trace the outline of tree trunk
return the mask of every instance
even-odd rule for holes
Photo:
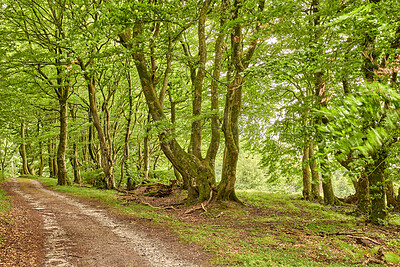
[[[222,128],[225,138],[225,146],[221,181],[218,186],[218,191],[217,200],[230,200],[240,202],[237,197],[234,188],[236,180],[236,171],[239,152],[239,133],[238,120],[240,115],[242,100],[242,87],[243,79],[240,74],[237,73],[233,83],[229,86],[227,90],[223,124]]]
[[[188,177],[183,177],[176,168],[172,165],[172,166],[174,170],[174,174],[177,180],[181,185],[183,189],[188,190],[189,188],[189,181]],[[171,123],[174,125],[172,131],[175,132],[176,113],[176,105],[177,103],[173,101],[170,91],[168,91],[170,103],[171,107],[170,106],[171,114]]]
[[[55,176],[53,170],[53,165],[52,148],[52,143],[51,139],[49,140],[48,141],[48,159],[49,173],[49,177],[53,177]]]
[[[318,200],[318,201],[322,200],[320,190],[320,179],[319,175],[317,162],[315,158],[314,157],[314,146],[312,141],[311,140],[309,147],[309,153],[310,167],[312,180],[311,183],[311,199],[314,200]]]
[[[103,130],[98,113],[95,87],[94,78],[90,77],[82,60],[78,58],[79,65],[84,73],[84,76],[87,83],[89,96],[89,102],[90,112],[93,120],[93,124],[97,131],[100,144],[101,162],[101,166],[103,169],[105,177],[103,181],[107,189],[111,189],[115,187],[113,168],[113,161],[111,156],[111,152],[107,145],[106,137]]]
[[[54,178],[56,178],[58,174],[58,170],[57,157],[57,151],[56,147],[57,148],[55,143],[52,143],[52,162]]]
[[[59,114],[60,126],[59,143],[57,153],[58,181],[57,185],[66,185],[70,184],[68,177],[68,172],[66,166],[66,153],[67,147],[68,125],[68,115],[67,98],[59,99],[59,103],[60,107]]]
[[[386,189],[387,205],[389,206],[393,206],[391,207],[396,208],[398,207],[395,196],[394,192],[394,188],[393,181],[387,181],[386,184]]]
[[[321,161],[320,166],[321,166],[322,186],[323,187],[324,203],[327,205],[334,205],[339,202],[335,195],[333,190],[331,178],[327,175],[327,164],[328,158],[326,157],[324,161]]]
[[[43,171],[45,163],[43,152],[43,143],[41,140],[39,143],[40,160],[39,172],[38,174],[41,178],[43,175]]]
[[[368,176],[370,196],[371,202],[371,211],[369,219],[372,223],[378,225],[382,225],[387,215],[386,205],[385,198],[385,181],[384,176],[385,166],[385,162],[388,152],[382,149],[373,155],[374,165],[372,171]]]
[[[6,137],[5,141],[4,152],[2,152],[1,147],[0,145],[0,153],[1,171],[1,175],[0,180],[4,180],[5,178],[5,169],[6,163],[8,152],[8,137]]]
[[[247,51],[243,51],[242,40],[243,40],[242,27],[240,23],[236,21],[240,16],[239,14],[243,4],[243,0],[235,0],[233,4],[232,20],[236,22],[230,37],[231,45],[231,63],[235,70],[233,79],[227,87],[226,99],[222,129],[225,139],[225,146],[223,162],[223,167],[221,181],[218,186],[218,191],[217,200],[230,200],[240,202],[235,193],[236,171],[239,153],[239,127],[238,123],[241,111],[242,103],[242,89],[244,80],[242,74],[248,67],[256,49],[258,42],[257,38],[251,42]],[[261,0],[257,2],[260,13],[264,10],[265,1]],[[260,29],[261,23],[258,23],[254,30],[257,33]]]
[[[215,176],[214,171],[210,166],[208,161],[201,160],[192,154],[185,152],[172,135],[173,129],[166,128],[159,136],[162,151],[173,165],[181,174],[184,179],[193,180],[189,189],[188,201],[197,199],[198,203],[209,199],[212,186],[214,186]],[[154,121],[160,121],[166,119],[161,103],[156,91],[156,83],[152,77],[152,75],[148,69],[144,52],[138,51],[133,53],[133,57],[142,87],[151,116]],[[130,47],[128,35],[121,33],[120,37],[123,44]],[[142,32],[142,25],[138,24],[134,28],[133,37],[135,37]]]
[[[149,139],[149,135],[150,129],[149,131],[150,124],[149,126],[150,120],[150,114],[148,114],[147,123],[149,124],[145,125],[145,134],[143,142],[143,169],[143,177],[146,182],[149,178],[150,164],[150,158]]]
[[[23,123],[21,123],[21,144],[19,150],[22,161],[22,175],[26,175],[30,173],[28,169],[28,163],[26,150],[25,141],[25,124]]]
[[[305,144],[303,150],[302,164],[303,184],[303,189],[302,193],[305,200],[311,200],[311,179],[309,163],[310,163],[310,157],[309,159],[310,153],[310,146],[307,144]]]
[[[73,162],[74,174],[74,183],[81,184],[80,163],[79,165],[78,156],[78,151],[77,144],[75,143],[73,144],[74,154]]]
[[[357,205],[358,209],[365,213],[369,213],[371,203],[370,201],[369,182],[367,174],[365,172],[361,173],[360,177],[356,183],[356,187],[355,187],[357,199]]]
[[[40,161],[39,172],[38,174],[41,178],[43,174],[44,165],[45,163],[44,164],[43,147],[43,142],[41,141],[39,141],[39,147]],[[41,122],[39,118],[37,125],[37,130],[39,136],[40,134]]]
[[[129,107],[128,114],[126,117],[127,123],[125,131],[124,146],[124,151],[123,160],[121,164],[121,179],[119,183],[119,185],[120,185],[124,177],[124,169],[126,169],[127,179],[127,190],[131,190],[133,186],[132,185],[132,181],[131,176],[129,172],[129,167],[130,167],[128,162],[129,158],[129,142],[131,134],[131,127],[133,111],[133,107],[132,86],[132,79],[131,75],[130,68],[128,68],[127,75],[128,87],[128,91]],[[129,61],[127,59],[127,65],[130,67]]]

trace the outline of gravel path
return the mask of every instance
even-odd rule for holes
[[[10,189],[25,199],[33,209],[39,212],[43,219],[43,227],[46,235],[45,246],[45,266],[165,266],[202,266],[203,264],[197,265],[188,260],[188,254],[181,258],[173,244],[169,244],[150,236],[144,231],[137,229],[132,225],[109,214],[105,209],[84,204],[73,198],[45,188],[38,180],[28,180],[12,179]]]

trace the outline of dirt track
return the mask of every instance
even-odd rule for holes
[[[71,197],[44,188],[42,184],[35,180],[27,180],[13,179],[7,184],[7,189],[11,195],[15,194],[23,199],[34,210],[42,217],[44,236],[43,244],[44,250],[44,266],[203,266],[208,264],[203,263],[201,252],[188,248],[183,249],[177,242],[165,242],[161,239],[157,239],[153,234],[149,235],[145,230],[145,226],[138,227],[127,220],[120,220],[102,208],[83,203]],[[7,266],[7,262],[0,265]]]

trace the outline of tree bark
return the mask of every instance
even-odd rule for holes
[[[311,177],[312,177],[311,186],[311,199],[314,200],[318,200],[318,201],[322,200],[320,190],[320,179],[319,175],[317,162],[315,158],[314,157],[314,146],[312,140],[309,145],[309,154]]]
[[[237,72],[234,82],[230,84],[227,90],[223,124],[222,128],[225,138],[225,146],[221,181],[218,186],[218,193],[217,200],[226,200],[239,201],[236,195],[234,187],[236,180],[236,171],[239,152],[239,134],[238,121],[240,114],[242,99],[242,88],[243,78]]]
[[[124,144],[124,152],[123,161],[121,165],[121,179],[119,184],[121,183],[124,177],[124,168],[126,169],[127,177],[127,190],[131,190],[133,186],[131,176],[129,172],[129,162],[128,164],[129,156],[129,142],[131,134],[131,127],[133,112],[133,106],[132,85],[132,79],[130,70],[129,67],[127,73],[126,77],[128,82],[128,103],[129,105],[128,114],[126,117],[127,122],[125,131]],[[127,61],[127,66],[130,67],[129,61]]]
[[[21,134],[21,144],[19,150],[22,161],[22,175],[26,175],[31,173],[29,171],[28,168],[28,163],[26,150],[25,141],[25,124],[23,123],[20,124]]]
[[[67,147],[68,125],[68,113],[67,100],[68,92],[64,92],[67,96],[59,99],[59,118],[60,124],[59,143],[57,153],[57,159],[58,175],[57,173],[58,181],[57,185],[69,185],[70,183],[68,176],[68,172],[66,166],[66,153]]]
[[[145,125],[145,134],[143,142],[143,169],[143,176],[145,181],[147,181],[149,178],[150,164],[150,154],[149,139],[149,135],[150,129],[149,131],[150,124],[149,126],[150,120],[150,114],[148,114],[148,116],[147,121],[148,125]]]
[[[90,112],[93,120],[93,124],[97,131],[100,144],[101,162],[101,166],[104,172],[104,177],[103,181],[106,188],[109,189],[115,188],[114,176],[113,169],[113,161],[111,156],[111,152],[107,144],[106,137],[103,130],[98,113],[96,96],[95,83],[93,78],[89,76],[84,63],[82,59],[78,58],[79,65],[84,73],[84,77],[87,83],[88,92],[89,96],[89,102]]]
[[[357,199],[357,205],[358,209],[365,213],[369,213],[371,202],[370,202],[369,181],[368,176],[365,172],[362,172],[357,182],[355,187]]]
[[[222,129],[225,139],[225,146],[223,162],[223,167],[221,181],[218,186],[218,191],[217,200],[230,200],[240,202],[235,193],[236,171],[239,152],[239,125],[238,125],[242,104],[242,96],[243,78],[242,74],[248,67],[256,49],[258,43],[257,39],[253,40],[246,51],[243,51],[242,42],[243,38],[242,31],[242,26],[238,20],[240,16],[239,15],[243,2],[242,0],[235,0],[233,4],[233,13],[232,20],[236,23],[230,36],[231,46],[231,52],[232,64],[235,70],[233,79],[227,87],[226,99]],[[258,3],[259,11],[263,11],[265,2],[261,0]],[[259,22],[253,31],[259,32],[260,28]]]
[[[385,149],[381,149],[373,155],[374,164],[370,174],[368,175],[369,187],[371,203],[371,211],[369,219],[372,223],[378,225],[382,225],[387,215],[385,193],[385,178],[384,180],[385,162],[388,154]]]
[[[74,178],[74,183],[79,184],[81,184],[80,164],[78,158],[78,150],[77,145],[74,141],[73,146],[73,151],[74,151],[73,155],[70,159],[71,164],[73,168]]]
[[[305,144],[303,150],[302,164],[303,184],[303,189],[302,193],[305,200],[311,200],[311,179],[309,163],[310,161],[310,149],[309,144]]]
[[[189,189],[189,193],[188,197],[189,201],[197,198],[198,203],[209,199],[212,188],[215,184],[215,176],[214,171],[207,160],[203,160],[193,154],[185,152],[176,140],[172,135],[173,129],[166,127],[163,132],[158,136],[161,144],[161,149],[172,164],[181,174],[183,178],[191,181]],[[158,121],[166,119],[161,103],[160,99],[157,95],[156,88],[158,81],[154,77],[155,63],[151,57],[151,70],[148,70],[145,52],[140,49],[135,49],[132,55],[135,62],[136,67],[149,110],[153,120]],[[131,41],[131,36],[125,32],[120,34],[121,41],[124,46],[131,48],[135,45]],[[136,24],[133,29],[132,37],[135,38],[143,32],[143,24]],[[207,0],[203,2],[200,16],[205,16],[211,1]],[[201,23],[201,18],[198,23]]]
[[[48,141],[48,159],[49,173],[49,177],[53,177],[55,176],[53,170],[53,165],[52,148],[52,143],[51,139],[49,140]]]
[[[74,178],[74,183],[79,184],[81,183],[81,179],[80,168],[81,164],[79,163],[78,156],[78,147],[76,142],[75,140],[77,139],[74,139],[73,144],[73,156],[70,157],[70,161],[73,168]],[[75,121],[77,117],[77,109],[72,105],[70,105],[70,113],[73,120]]]
[[[397,208],[398,206],[396,200],[396,198],[394,192],[394,188],[393,181],[387,181],[386,184],[386,194],[388,206],[392,206],[393,208]]]

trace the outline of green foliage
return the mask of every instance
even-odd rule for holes
[[[82,179],[83,183],[85,183],[96,186],[100,187],[103,186],[102,182],[104,175],[104,170],[100,168],[98,169],[97,169],[86,171],[82,173]]]
[[[324,142],[333,155],[337,155],[338,159],[344,161],[346,156],[351,154],[354,159],[351,166],[351,170],[356,174],[363,170],[364,165],[371,163],[375,154],[382,149],[389,149],[396,143],[399,130],[398,124],[400,120],[397,110],[400,106],[400,97],[397,93],[387,86],[378,83],[374,83],[366,87],[360,86],[357,93],[348,95],[341,101],[329,108],[323,109],[320,113],[328,118],[330,122],[325,126],[321,126],[320,130],[324,132]]]
[[[396,264],[400,263],[400,257],[399,255],[392,252],[385,252],[384,255],[384,260],[388,262],[389,263]]]

